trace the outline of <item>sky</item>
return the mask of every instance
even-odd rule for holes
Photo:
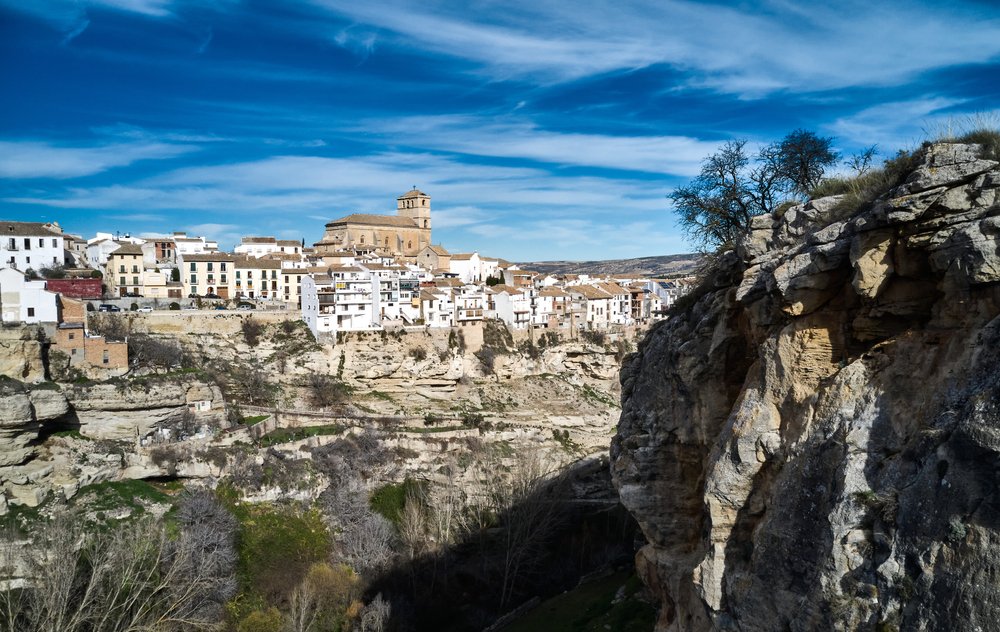
[[[513,260],[598,259],[676,254],[693,250],[675,224],[667,195],[699,172],[700,162],[730,138],[768,144],[801,127],[829,137],[844,156],[876,143],[883,158],[973,120],[1000,121],[1000,5],[995,1],[918,0],[702,2],[671,0],[390,1],[386,0],[0,0],[0,219],[59,222],[68,231],[89,237],[98,231],[149,235],[183,230],[234,246],[244,234],[319,242],[325,222],[354,212],[393,213],[396,197],[415,186],[432,196],[434,240],[453,252],[476,251]]]

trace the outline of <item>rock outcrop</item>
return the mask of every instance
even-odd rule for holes
[[[624,504],[638,519],[649,543],[636,555],[639,572],[662,604],[657,630],[994,630],[1000,617],[1000,492],[997,475],[1000,449],[1000,168],[973,145],[938,144],[921,149],[907,178],[887,195],[858,209],[839,197],[815,200],[778,216],[758,217],[737,252],[726,254],[691,308],[653,329],[622,369],[623,413],[612,446],[612,474]]]
[[[153,376],[146,380],[109,382],[70,386],[66,390],[66,396],[71,404],[83,435],[94,439],[115,439],[136,440],[144,437],[163,424],[175,421],[185,414],[190,404],[206,400],[220,423],[224,416],[224,405],[222,393],[217,386],[198,379],[172,378],[161,378]]]

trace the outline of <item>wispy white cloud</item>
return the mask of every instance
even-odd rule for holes
[[[274,233],[294,229],[309,242],[319,239],[325,222],[352,212],[394,213],[394,197],[415,185],[433,195],[435,240],[454,247],[493,252],[501,256],[522,256],[555,246],[564,254],[596,244],[609,251],[630,252],[636,238],[619,230],[622,222],[665,217],[667,187],[658,180],[565,176],[539,168],[495,167],[432,154],[387,153],[343,158],[285,156],[225,165],[184,168],[132,183],[88,188],[76,187],[45,195],[10,197],[3,201],[10,204],[36,205],[68,209],[106,209],[148,213],[201,215],[207,222],[188,229],[214,235],[221,240],[255,232]],[[664,252],[657,248],[641,254]]]
[[[196,150],[195,146],[152,142],[122,143],[88,147],[57,146],[47,142],[37,141],[0,141],[0,178],[71,178],[95,174],[116,167],[128,165],[141,160],[152,160],[172,158]]]
[[[885,150],[892,151],[911,147],[926,139],[940,121],[953,117],[952,110],[965,101],[959,99],[931,95],[911,100],[882,103],[837,119],[826,125],[825,129],[834,134],[844,142],[865,145],[877,144]]]
[[[897,85],[926,70],[995,59],[1000,50],[1000,25],[993,10],[984,5],[954,3],[917,5],[900,0],[875,3],[859,0],[830,4],[797,5],[781,0],[733,5],[677,0],[645,0],[574,3],[517,1],[477,6],[477,12],[444,0],[415,4],[401,0],[373,4],[343,0],[312,0],[335,15],[384,31],[382,37],[399,46],[410,46],[475,62],[491,79],[530,78],[544,82],[562,81],[609,72],[664,64],[692,73],[690,83],[750,96],[781,90],[816,91],[850,86]]]
[[[622,136],[582,133],[568,133],[545,130],[523,119],[516,121],[469,116],[425,116],[363,121],[359,130],[380,134],[389,141],[431,149],[482,156],[524,159],[555,164],[561,166],[586,166],[688,176],[698,173],[701,160],[716,150],[719,143],[682,136]]]

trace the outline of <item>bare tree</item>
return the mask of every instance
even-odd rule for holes
[[[230,533],[226,542],[216,514],[211,522],[183,524],[176,541],[168,538],[162,528],[150,519],[139,520],[110,532],[87,531],[74,516],[63,514],[37,532],[34,545],[28,553],[28,574],[32,584],[16,597],[21,611],[14,615],[5,604],[5,619],[11,631],[70,632],[97,630],[109,632],[129,632],[143,630],[193,630],[214,628],[221,619],[222,604],[236,592],[233,576],[236,561]]]
[[[862,176],[869,172],[873,166],[874,160],[878,153],[876,143],[865,148],[858,153],[851,155],[847,160],[848,167],[852,169],[857,176]]]
[[[383,632],[390,619],[391,609],[389,602],[382,597],[381,592],[363,609],[357,629],[361,632]]]

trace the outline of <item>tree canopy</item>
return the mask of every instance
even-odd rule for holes
[[[809,191],[821,181],[826,169],[837,161],[838,155],[831,150],[833,139],[820,137],[809,131],[795,130],[780,141],[763,147],[752,160],[747,153],[748,140],[729,140],[719,151],[704,160],[700,174],[686,186],[677,188],[670,196],[681,226],[689,237],[704,251],[730,247],[748,227],[753,216],[773,212],[778,205],[790,198],[807,196]]]

